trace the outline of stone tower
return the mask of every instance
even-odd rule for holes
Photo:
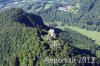
[[[54,29],[50,29],[48,32],[48,36],[50,37],[54,37],[52,38],[56,39],[56,35]]]

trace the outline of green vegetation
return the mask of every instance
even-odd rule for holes
[[[50,39],[49,42],[46,38],[47,32],[51,28],[43,24],[42,20],[39,16],[25,12],[21,9],[12,8],[10,9],[4,10],[4,11],[0,13],[0,66],[42,66],[47,65],[45,66],[50,66],[54,65],[53,63],[47,63],[45,59],[46,57],[53,58],[72,58],[72,57],[76,59],[77,61],[76,62],[72,64],[68,63],[68,64],[63,63],[59,63],[55,64],[55,65],[59,66],[62,65],[66,65],[70,66],[70,65],[74,66],[77,65],[81,66],[82,65],[86,65],[86,63],[78,64],[77,60],[78,61],[79,57],[87,57],[89,56],[97,58],[100,56],[98,56],[99,54],[97,50],[99,50],[99,46],[95,44],[93,40],[81,34],[71,30],[66,29],[66,31],[60,32],[60,33],[56,35],[58,35],[57,39]],[[50,48],[55,44],[59,44],[59,48]],[[59,33],[56,31],[61,29],[58,29],[54,28],[56,33]],[[92,65],[94,65],[93,63]],[[91,66],[91,63],[90,64]]]
[[[29,2],[23,2],[16,4],[16,8],[6,9],[4,11],[0,12],[0,66],[62,66],[60,65],[65,66],[97,66],[97,65],[96,61],[100,60],[100,37],[99,39],[100,33],[100,21],[99,23],[100,17],[100,7],[99,9],[100,4],[100,0],[57,0],[51,1],[53,0],[35,1],[33,3],[33,0]],[[75,63],[68,63],[62,62],[64,63],[59,63],[53,64],[55,63],[51,61],[49,64],[46,60],[47,56],[48,57],[51,59],[63,59],[74,58],[76,59]],[[58,10],[59,7],[63,7],[61,6],[75,6],[72,8],[72,12]],[[49,37],[51,39],[48,39],[48,31],[50,29],[55,29],[56,39],[52,38],[54,37]],[[90,57],[94,57],[95,58],[95,62],[93,63],[88,63],[86,62],[91,61],[91,58],[84,60],[83,59],[84,63],[83,62],[79,64],[80,57],[86,57],[86,58]],[[44,20],[45,24],[43,22]]]
[[[22,2],[15,5],[17,9],[18,8],[24,8],[22,9],[27,11],[28,12],[32,12],[30,13],[37,12],[38,12],[42,10],[46,10],[50,8],[52,8],[50,7],[54,4],[48,3],[47,3],[39,1],[31,1],[29,2],[25,1],[27,2]]]
[[[71,2],[71,1],[66,3],[66,2],[63,4],[62,4],[58,2],[54,2],[54,4],[52,4],[50,8],[45,10],[44,9],[39,11],[40,12],[37,12],[33,10],[31,12],[41,16],[42,17],[44,21],[49,22],[61,21],[63,24],[71,25],[72,26],[76,26],[83,29],[94,31],[98,31],[98,33],[100,29],[100,25],[99,18],[100,20],[99,15],[100,9],[99,8],[100,4],[99,3],[100,1],[98,0],[84,0],[86,1],[82,1],[76,2],[78,1],[74,2],[76,1]],[[70,12],[64,11],[60,11],[57,9],[61,6],[65,5],[65,6],[69,5],[70,7],[69,3],[70,4],[73,6],[74,6],[72,10],[73,12],[74,13]],[[78,8],[76,11],[76,6]]]
[[[70,12],[72,12],[76,14],[77,14],[77,12],[80,7],[80,3],[76,3],[75,6],[74,5]]]
[[[76,27],[66,25],[64,26],[58,26],[59,28],[64,29],[66,28],[71,29],[78,32],[91,38],[96,41],[97,44],[100,45],[100,37],[97,36],[100,36],[100,32],[92,31],[90,31]]]
[[[49,22],[45,22],[46,25],[50,26],[50,24],[51,24],[55,25],[53,24],[57,25],[54,27],[59,28],[63,30],[65,30],[67,28],[78,32],[84,35],[85,35],[93,40],[95,40],[96,44],[100,45],[100,37],[97,36],[100,36],[100,32],[92,31],[87,30],[79,28],[74,26],[66,25],[67,24],[63,25],[62,22],[56,21],[53,23]]]
[[[50,4],[46,4],[44,8],[45,9],[47,9],[51,7],[51,5]]]
[[[96,43],[100,45],[100,37],[97,36],[100,36],[100,32],[92,31],[90,31],[82,29],[76,27],[68,26],[66,25],[65,27],[73,30],[78,32],[91,38],[96,41]]]

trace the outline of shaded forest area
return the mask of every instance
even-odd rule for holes
[[[99,9],[100,5],[100,0],[83,0],[85,1],[81,0],[77,1],[76,0],[72,2],[68,1],[67,1],[67,5],[70,4],[73,6],[75,6],[75,4],[79,3],[80,4],[78,9],[77,13],[68,12],[64,11],[61,11],[57,10],[60,6],[65,5],[66,5],[66,3],[64,4],[59,3],[61,2],[54,2],[54,3],[50,8],[46,9],[42,9],[38,12],[39,11],[32,10],[31,12],[41,16],[42,17],[44,21],[49,22],[61,21],[63,23],[61,24],[66,24],[79,27],[83,29],[91,30],[94,31],[98,31],[99,33],[100,29],[100,7]],[[43,5],[39,6],[41,7],[45,5],[44,3]]]

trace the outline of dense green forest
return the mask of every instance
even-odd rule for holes
[[[100,0],[41,0],[29,0],[31,2],[21,2],[17,4],[15,4],[14,8],[10,8],[0,11],[0,66],[98,66],[100,62],[100,46],[98,46],[94,40],[88,37],[87,36],[77,32],[70,29],[65,28],[64,30],[59,29],[61,28],[56,28],[56,26],[60,27],[62,26],[69,25],[78,27],[83,29],[100,32]],[[55,29],[56,39],[50,36],[48,40],[48,32],[51,29]],[[0,0],[0,3],[7,2],[10,0]],[[73,59],[75,60],[74,63],[67,59]],[[69,6],[70,8],[69,10],[65,10],[64,9],[68,9]],[[49,24],[48,26],[44,24],[45,23]],[[59,26],[59,21],[61,24],[61,26]],[[61,8],[63,9],[63,10],[58,9]],[[16,0],[11,0],[14,1],[18,1]],[[25,1],[28,1],[26,0],[22,0]],[[19,0],[19,1],[23,1],[21,0]]]
[[[0,66],[62,66],[60,65],[65,66],[84,66],[91,65],[96,66],[97,64],[96,62],[98,61],[100,57],[100,53],[99,46],[94,43],[94,40],[74,31],[67,29],[64,30],[66,31],[59,30],[61,29],[54,28],[52,29],[55,29],[55,33],[57,34],[57,38],[55,39],[54,40],[51,36],[50,40],[47,40],[46,34],[47,36],[48,32],[48,31],[51,27],[46,26],[43,22],[41,17],[37,15],[29,13],[26,12],[19,8],[10,8],[12,9],[7,9],[1,12],[0,15]],[[53,59],[56,58],[74,58],[76,59],[75,63],[67,63],[63,62],[59,63],[50,62],[48,63],[45,59],[48,57]],[[81,56],[81,58],[85,57],[87,58],[89,57],[90,62],[87,62],[88,59],[86,59],[83,64],[83,62],[79,62]],[[52,44],[53,46],[55,42],[56,43],[59,44],[59,48],[51,48]],[[94,57],[95,59],[95,61],[91,58]],[[60,31],[58,34],[58,30]]]
[[[62,21],[62,24],[66,24],[70,25],[77,26],[84,29],[96,31],[100,31],[100,23],[99,25],[100,21],[100,16],[99,18],[100,14],[99,16],[100,12],[100,7],[99,9],[100,3],[99,5],[100,1],[98,0],[83,0],[85,1],[81,0],[83,1],[79,2],[80,4],[80,6],[77,12],[78,13],[61,11],[57,10],[58,6],[59,7],[58,3],[54,5],[49,9],[45,10],[42,10],[36,14],[43,16],[41,17],[45,17],[44,20],[48,22]],[[71,4],[74,6],[76,5]],[[73,3],[76,4],[76,3],[77,2]]]
[[[62,4],[63,1],[61,0],[60,1],[56,0],[58,1],[49,2],[45,2],[37,1],[33,3],[32,2],[30,3],[22,3],[15,6],[17,6],[22,8],[28,12],[34,13],[41,16],[42,17],[44,21],[49,22],[62,21],[62,24],[65,24],[79,27],[83,29],[91,30],[94,31],[98,31],[99,33],[100,29],[100,3],[99,5],[100,1],[100,0],[73,0],[75,1],[71,0],[64,0],[64,4],[63,2]],[[66,7],[68,6],[73,6],[73,9],[70,9],[73,11],[68,11],[58,10],[60,6],[61,7]],[[21,5],[22,4],[24,5]]]

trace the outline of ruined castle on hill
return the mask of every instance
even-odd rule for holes
[[[54,29],[50,29],[48,32],[48,38],[53,37],[55,39],[56,39],[56,35]]]

